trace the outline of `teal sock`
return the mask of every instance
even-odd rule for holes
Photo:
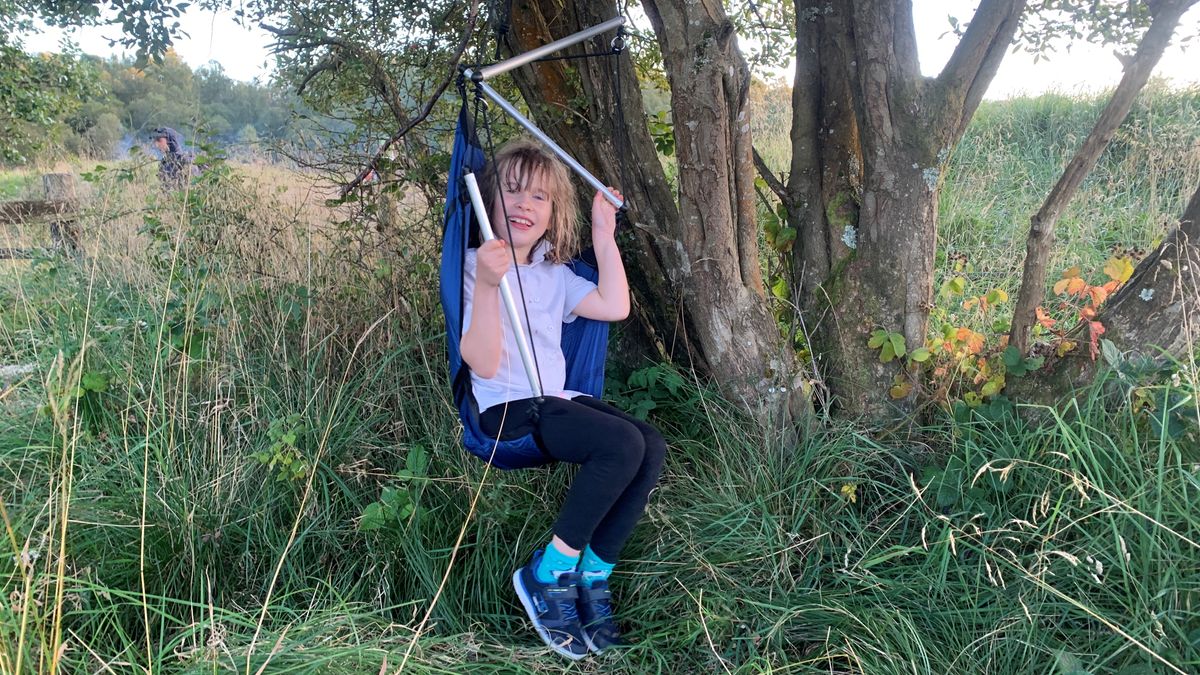
[[[561,551],[552,542],[546,546],[539,563],[534,572],[535,578],[542,583],[551,583],[556,581],[560,574],[574,572],[579,560],[578,554],[573,556]]]
[[[579,571],[581,572],[583,580],[590,589],[597,581],[607,581],[616,563],[606,562],[595,553],[589,545],[584,549],[579,565]]]

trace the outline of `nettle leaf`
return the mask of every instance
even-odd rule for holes
[[[385,524],[385,518],[383,512],[383,507],[379,502],[375,502],[368,505],[364,510],[358,526],[359,532],[371,531],[380,529]]]
[[[101,392],[107,390],[109,383],[108,377],[103,373],[95,371],[89,371],[83,375],[80,381],[80,386],[84,391]]]
[[[414,475],[423,475],[428,464],[428,454],[422,445],[414,445],[409,451],[406,461],[406,468]]]
[[[1022,360],[1022,356],[1019,350],[1014,345],[1009,345],[1004,349],[1002,356],[1002,360],[1007,369],[1011,371],[1017,369],[1020,365]]]

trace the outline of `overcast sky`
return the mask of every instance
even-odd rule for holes
[[[1023,94],[1037,94],[1051,89],[1072,93],[1114,87],[1120,79],[1122,69],[1111,49],[1077,45],[1069,52],[1061,52],[1035,65],[1030,55],[1012,52],[1005,58],[986,98],[997,99]],[[261,29],[247,29],[240,26],[229,16],[203,11],[194,3],[180,22],[189,36],[179,40],[175,46],[176,53],[193,68],[216,60],[231,78],[246,81],[269,77],[272,60],[267,48],[271,38]],[[949,58],[957,39],[946,34],[949,29],[947,14],[954,8],[965,18],[969,14],[963,9],[975,6],[958,0],[914,0],[913,5],[922,67],[926,74],[935,74]],[[1168,78],[1176,87],[1200,83],[1200,48],[1192,47],[1187,54],[1179,44],[1172,44],[1155,70],[1156,75]],[[105,38],[119,35],[118,26],[75,31],[73,39],[85,53],[107,56],[120,52],[111,48]],[[62,31],[48,30],[42,34],[26,36],[23,42],[29,51],[59,51]],[[1200,5],[1184,16],[1182,34],[1200,34]]]

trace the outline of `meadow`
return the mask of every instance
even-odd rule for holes
[[[572,664],[549,653],[534,636],[510,587],[510,574],[545,539],[571,473],[567,467],[509,473],[491,470],[462,451],[446,373],[444,331],[435,291],[440,206],[415,192],[328,208],[329,191],[310,177],[271,167],[217,163],[184,194],[161,194],[151,165],[85,166],[82,254],[49,253],[30,261],[0,261],[0,363],[34,366],[0,385],[0,673],[371,673],[1185,673],[1200,671],[1200,433],[1165,434],[1143,402],[1165,387],[1197,398],[1196,366],[1180,363],[1175,384],[1137,384],[1112,375],[1054,408],[1021,405],[934,410],[903,434],[881,435],[835,420],[790,443],[749,424],[692,374],[662,362],[609,376],[609,398],[647,412],[671,444],[665,473],[613,579],[630,647]],[[1049,96],[985,104],[952,158],[940,205],[939,273],[961,275],[979,292],[1000,287],[1015,295],[1027,223],[1103,105],[1102,99]],[[1075,265],[1094,276],[1113,251],[1145,252],[1165,233],[1200,180],[1200,91],[1158,88],[1149,89],[1062,221],[1052,271]],[[0,199],[32,191],[36,170],[0,173]],[[11,230],[0,247],[34,234]]]

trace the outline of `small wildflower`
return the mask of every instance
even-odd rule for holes
[[[853,503],[857,503],[857,484],[847,484],[841,485],[840,493],[842,497]]]
[[[1144,288],[1139,294],[1139,298],[1147,302],[1151,301],[1154,296],[1154,290],[1150,288]]]

